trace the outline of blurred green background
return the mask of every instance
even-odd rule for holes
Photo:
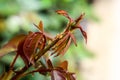
[[[49,33],[54,36],[62,31],[67,23],[67,19],[61,16],[56,14],[55,11],[60,9],[65,10],[69,13],[71,17],[76,18],[83,12],[85,12],[86,15],[82,22],[80,24],[84,27],[85,31],[87,26],[87,22],[89,19],[93,20],[97,20],[96,16],[92,13],[94,13],[92,10],[92,4],[93,0],[0,0],[0,47],[1,47],[9,40],[14,36],[21,33],[25,33],[25,34],[29,31],[36,31],[38,30],[34,27],[33,23],[38,24],[39,21],[42,20],[44,24],[45,31]],[[77,80],[82,80],[82,79],[80,71],[80,60],[86,58],[93,57],[93,54],[88,51],[87,50],[84,46],[84,42],[81,35],[77,30],[75,33],[75,34],[78,43],[78,47],[74,47],[76,46],[72,44],[71,46],[63,58],[64,60],[67,59],[69,63],[69,71],[76,72],[77,76]],[[14,55],[12,54],[10,54],[5,56],[0,59],[0,74],[2,74],[2,72],[7,71],[8,68],[10,63],[13,59]],[[43,75],[37,76],[40,74],[36,73],[35,76],[33,76],[29,75],[20,80],[40,80],[38,79],[45,80],[49,79],[49,77],[41,76]],[[16,62],[15,67],[23,67],[20,65],[24,65],[21,59],[20,58],[17,60],[17,64]],[[60,59],[59,58],[55,59],[56,60]]]

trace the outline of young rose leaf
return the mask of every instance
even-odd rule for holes
[[[17,49],[17,47],[20,41],[24,39],[26,36],[27,35],[22,34],[17,36],[16,36],[13,38],[5,45],[0,49],[0,57],[5,55],[10,52],[16,51]]]
[[[78,26],[74,28],[74,29],[78,28],[81,32],[87,44],[87,34],[82,28],[80,25],[76,25]]]
[[[86,13],[83,13],[79,16],[81,17],[78,17],[75,21],[77,26],[78,25],[79,25],[80,22],[83,18],[85,14]]]
[[[33,32],[29,32],[29,33],[26,38],[25,41],[23,50],[25,47],[25,46],[30,47],[31,40],[32,40],[35,35]]]
[[[43,37],[41,36],[44,36],[40,33],[36,33],[38,32],[29,34],[25,40],[23,47],[23,50],[25,55],[29,61],[33,64],[34,64],[34,59],[33,58],[35,54],[37,48],[40,41]]]
[[[60,67],[66,71],[67,71],[68,66],[68,62],[67,61],[63,61],[65,62],[60,63],[59,67]]]
[[[41,45],[39,42],[38,47],[41,52],[45,47],[45,43],[47,42],[42,42],[42,43]]]
[[[60,55],[60,54],[64,55],[64,53],[63,52],[66,47],[68,43],[68,40],[65,40],[67,41],[63,41],[65,42],[60,45],[62,46],[59,46],[57,50],[57,54],[54,56],[56,57]]]
[[[42,21],[40,21],[38,27],[35,23],[34,26],[37,27],[41,32],[40,33],[44,34],[47,40],[51,40],[52,42],[53,38],[53,37],[49,36],[51,35],[49,34],[45,32],[44,33],[43,25]]]
[[[69,36],[69,34],[65,34],[65,36],[60,40],[56,43],[56,47],[59,46],[66,41],[66,40]]]
[[[59,52],[63,50],[65,48],[66,44],[66,42],[65,44],[66,40],[65,42],[60,45],[55,48],[53,53],[50,55],[54,55],[52,54],[59,53],[56,55],[55,56],[56,58],[59,54],[60,55]]]
[[[71,43],[71,38],[70,38],[70,35],[68,34],[68,37],[66,38],[64,37],[63,39],[65,40],[61,44],[56,46],[56,48],[53,49],[55,51],[52,53],[52,55],[57,52],[57,55],[55,57],[56,57],[61,54],[64,55],[65,52],[67,51],[67,49],[68,49]],[[67,36],[67,35],[66,36]],[[65,38],[65,39],[64,38]]]
[[[72,18],[70,18],[67,12],[63,10],[57,10],[56,13],[57,13],[64,16],[69,19],[70,23],[72,20]]]
[[[54,46],[53,49],[52,47],[53,53],[50,55],[52,55],[58,52],[59,53],[61,50],[65,48],[67,38],[69,37],[69,34],[65,34],[65,36],[58,41]],[[55,57],[59,55],[60,54],[57,54]],[[59,37],[59,36],[58,35],[58,37]]]
[[[17,51],[17,54],[21,55],[20,56],[23,60],[26,66],[28,67],[29,63],[29,62],[24,53],[23,49],[23,45],[25,40],[23,40],[19,43]]]
[[[66,79],[63,73],[60,72],[56,70],[52,70],[54,71],[51,71],[51,80],[66,80]]]
[[[77,45],[76,40],[73,34],[71,33],[69,33],[71,38],[73,41],[75,45],[76,47]]]
[[[68,42],[66,46],[59,54],[60,54],[64,55],[65,53],[68,49],[71,43],[71,39],[68,39]]]
[[[43,32],[43,24],[41,20],[39,23],[39,26],[38,26],[41,31]]]
[[[82,34],[84,37],[87,44],[87,35],[85,31],[82,31]]]
[[[57,13],[64,16],[68,16],[68,13],[66,11],[62,10],[57,10],[56,13]]]
[[[37,46],[37,49],[39,49],[39,54],[38,51],[36,51],[37,53],[38,54],[42,56],[44,54],[40,54],[42,53],[40,52],[44,50],[46,46],[46,42],[47,40],[45,35],[41,34],[41,38]],[[37,58],[36,57],[36,59],[37,59]]]
[[[83,30],[81,26],[78,26],[78,27],[80,30],[87,44],[87,33]]]
[[[40,21],[38,27],[35,23],[34,25],[42,32],[43,32],[43,25],[42,21]]]

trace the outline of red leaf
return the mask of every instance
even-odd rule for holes
[[[65,48],[66,42],[67,38],[68,40],[69,34],[65,34],[65,35],[62,39],[57,42],[53,48],[54,52],[50,55],[54,55],[53,54],[60,51]]]
[[[52,49],[55,51],[50,55],[56,54],[54,53],[58,53],[55,57],[59,55],[59,52],[63,50],[65,47],[67,43],[67,40],[69,36],[68,32],[67,34],[64,34],[66,35],[62,38],[60,38],[62,39],[58,41]],[[59,37],[59,36],[58,35],[58,37]]]
[[[80,29],[82,34],[86,41],[87,44],[87,35],[85,31],[83,30],[81,26],[78,28]]]
[[[81,26],[77,26],[77,27],[74,28],[79,28],[83,36],[86,41],[87,44],[87,33],[83,30]]]
[[[87,35],[85,31],[82,31],[82,35],[83,35],[86,41],[87,44]]]
[[[57,13],[64,16],[69,19],[70,22],[72,22],[72,18],[70,18],[67,12],[63,10],[57,10],[56,13]]]
[[[29,63],[29,62],[25,55],[23,51],[23,45],[25,40],[23,40],[19,43],[17,53],[17,55],[18,53],[23,60],[26,66],[28,67]]]
[[[43,35],[40,35],[42,34],[37,32],[35,33],[30,33],[25,40],[23,47],[23,50],[25,55],[29,61],[33,64],[34,64],[34,60],[33,57],[35,54],[35,52],[41,39]]]
[[[43,32],[43,24],[41,20],[39,23],[39,27],[38,25],[39,29],[40,30]]]
[[[68,43],[68,41],[69,39],[65,41],[60,45],[62,46],[59,46],[57,50],[58,50],[57,53],[58,54],[54,56],[56,57],[60,55],[60,54],[64,55],[64,51]]]
[[[47,42],[42,42],[42,44],[38,44],[38,47],[41,52],[45,47],[45,43]]]
[[[75,21],[77,26],[78,24],[79,26],[79,23],[83,18],[85,14],[86,13],[83,13],[79,16],[81,17],[78,17]]]
[[[61,45],[60,45],[54,49],[54,51],[51,55],[55,54],[55,53],[59,53],[55,56],[56,58],[59,54],[60,56],[59,52],[63,50],[65,48],[66,44],[65,42],[66,42],[65,40],[62,44],[61,42]]]
[[[71,33],[69,33],[71,38],[73,41],[75,45],[76,47],[77,45],[76,40],[73,34]]]
[[[71,40],[69,32],[63,39],[60,40],[63,40],[59,42],[61,43],[58,42],[55,47],[55,48],[52,49],[55,50],[52,54],[53,55],[56,51],[57,53],[58,54],[54,57],[56,57],[61,54],[64,55],[64,54],[67,50],[69,47],[71,43]],[[67,36],[67,37],[66,38],[66,36]],[[58,44],[59,44],[59,45],[58,46]]]
[[[66,80],[66,79],[63,73],[60,72],[56,70],[52,70],[54,71],[51,71],[51,80]]]
[[[62,10],[58,10],[55,12],[61,15],[68,16],[68,13],[66,11]]]
[[[43,25],[42,21],[40,21],[38,27],[35,23],[34,25],[42,32],[43,32]]]
[[[69,34],[65,34],[65,35],[62,39],[57,42],[55,47],[60,46],[63,42],[64,44],[65,40],[69,37]]]
[[[71,39],[68,39],[68,42],[65,48],[64,47],[64,51],[63,49],[59,54],[60,54],[64,55],[65,53],[68,49],[71,43]]]
[[[5,45],[0,49],[0,57],[5,55],[10,52],[15,51],[16,51],[18,46],[19,42],[25,38],[27,36],[23,34],[16,36],[13,38]]]
[[[46,36],[45,35],[41,35],[41,39],[39,43],[38,42],[38,47],[41,51],[45,48],[46,40]]]
[[[66,72],[68,67],[68,63],[69,62],[65,61],[63,62],[58,66],[64,69]]]
[[[42,21],[40,21],[38,26],[35,24],[34,23],[35,27],[37,27],[41,32],[40,33],[44,34],[47,40],[53,40],[53,37],[50,36],[50,34],[44,32],[43,25]]]

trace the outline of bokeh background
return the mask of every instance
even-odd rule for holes
[[[38,24],[39,21],[42,20],[44,24],[44,30],[52,35],[50,36],[54,36],[62,31],[67,23],[67,19],[61,16],[56,14],[55,11],[60,9],[65,10],[69,13],[71,17],[76,18],[83,12],[85,12],[85,17],[80,23],[88,35],[88,41],[86,45],[80,33],[76,31],[75,35],[77,39],[78,46],[76,47],[72,44],[71,46],[63,58],[64,60],[67,59],[69,63],[69,71],[77,73],[76,74],[77,80],[120,80],[119,76],[120,68],[119,58],[120,42],[119,44],[120,39],[119,35],[120,33],[119,28],[120,30],[120,9],[120,0],[0,0],[0,47],[2,47],[11,38],[18,34],[25,33],[26,35],[28,31],[36,31],[38,30],[34,27],[33,23]],[[13,59],[14,55],[12,53],[0,58],[0,74],[1,74],[8,69],[10,63]],[[29,75],[20,80],[47,80],[48,78],[43,76],[36,73],[35,76],[34,76]],[[14,66],[18,67],[18,66],[22,67],[23,63],[19,58]],[[56,60],[59,59],[58,57]]]

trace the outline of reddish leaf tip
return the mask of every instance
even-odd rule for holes
[[[61,63],[59,67],[60,67],[67,71],[68,67],[68,61],[65,61]]]
[[[58,10],[55,12],[61,15],[67,15],[67,12],[63,10]]]

